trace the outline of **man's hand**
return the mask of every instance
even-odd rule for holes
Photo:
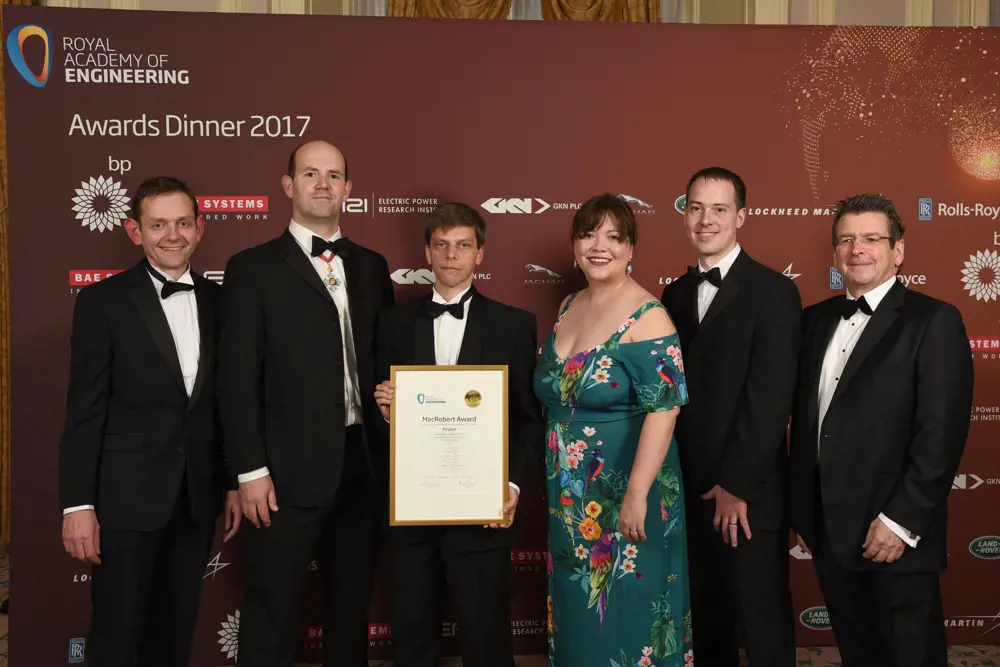
[[[278,511],[273,483],[269,475],[239,484],[239,495],[243,513],[258,529],[261,525],[270,526],[270,520],[269,511]]]
[[[394,384],[390,381],[386,381],[377,385],[374,394],[377,404],[385,420],[389,421],[391,403],[394,395]]]
[[[224,509],[225,521],[224,527],[225,533],[223,539],[224,543],[228,541],[238,533],[242,518],[240,495],[239,491],[227,491],[225,497],[225,505]]]
[[[720,485],[715,485],[710,491],[702,495],[702,499],[708,500],[714,498],[716,502],[716,509],[713,521],[713,527],[718,533],[721,525],[722,538],[725,543],[730,544],[735,548],[737,545],[738,529],[741,524],[747,539],[752,539],[747,514],[747,503],[724,490]]]
[[[864,550],[863,557],[878,563],[892,563],[901,557],[905,549],[905,543],[877,516],[870,524],[865,540],[862,546]]]
[[[101,564],[100,553],[100,527],[94,510],[76,510],[64,516],[62,531],[62,538],[65,550],[71,555],[79,560],[97,565]]]
[[[509,491],[508,501],[504,506],[504,513],[507,519],[507,522],[503,524],[490,524],[483,527],[496,528],[509,528],[513,522],[519,498],[519,493],[512,487],[508,487]]]

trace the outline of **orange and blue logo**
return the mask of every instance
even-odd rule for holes
[[[37,24],[23,24],[13,29],[8,35],[6,42],[6,47],[12,63],[19,74],[30,84],[36,87],[44,87],[48,81],[52,71],[54,51],[54,45],[49,30]],[[24,55],[24,44],[30,37],[41,37],[44,44],[44,59],[41,71],[38,75],[30,69]]]

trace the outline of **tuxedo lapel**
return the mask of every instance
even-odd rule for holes
[[[210,297],[201,278],[195,278],[195,291],[194,289],[197,304],[200,340],[199,345],[198,370],[188,405],[193,405],[199,397],[204,385],[206,375],[210,372],[214,365],[214,352],[215,348],[214,333],[214,312]]]
[[[840,320],[840,314],[831,308],[831,312],[826,313],[817,324],[810,349],[807,395],[810,433],[816,434],[818,429],[819,401],[819,386],[823,362],[827,348]]]
[[[466,324],[461,346],[457,361],[458,365],[477,365],[482,363],[482,351],[485,339],[487,312],[487,303],[485,298],[477,294],[472,297],[469,305],[468,320]]]
[[[726,307],[741,292],[741,283],[744,272],[750,260],[745,251],[741,249],[714,297],[709,308],[700,324],[699,330],[703,330],[709,326]],[[695,290],[695,312],[697,317],[697,290]]]
[[[159,297],[150,277],[144,266],[140,264],[133,272],[132,286],[130,290],[130,297],[138,311],[141,318],[167,365],[168,369],[182,391],[186,394],[186,390],[174,341],[168,322],[159,301]]]
[[[297,273],[313,288],[332,305],[334,305],[333,299],[317,273],[315,269],[288,229],[280,237],[279,244],[284,252],[286,260]]]
[[[697,294],[698,282],[687,277],[682,277],[677,284],[676,312],[670,312],[671,317],[675,322],[675,326],[678,330],[685,345],[696,336],[698,329],[697,304]]]
[[[413,365],[436,365],[436,359],[433,320],[425,311],[425,302],[431,299],[430,295],[417,303],[414,318],[412,335],[413,351]]]
[[[871,320],[865,328],[847,362],[831,401],[831,406],[835,403],[875,347],[883,338],[899,317],[898,310],[902,305],[906,289],[898,280],[885,296],[872,316]]]

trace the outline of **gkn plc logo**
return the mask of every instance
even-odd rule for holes
[[[549,209],[551,205],[539,198],[491,198],[480,204],[486,211],[496,214],[539,214]]]

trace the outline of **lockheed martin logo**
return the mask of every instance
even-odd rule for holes
[[[793,263],[790,263],[784,270],[782,273],[787,277],[793,280],[802,275],[798,273],[792,273]]]
[[[214,581],[216,573],[222,569],[230,565],[232,563],[226,563],[220,562],[221,554],[220,550],[207,564],[206,568],[207,572],[203,575],[203,579],[211,576],[212,580]]]
[[[491,198],[480,204],[486,211],[496,214],[539,214],[549,209],[551,205],[539,198]]]

